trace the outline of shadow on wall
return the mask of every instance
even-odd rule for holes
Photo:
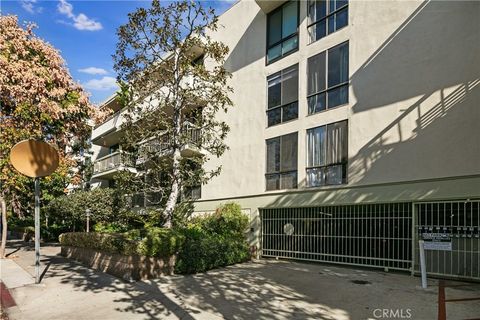
[[[354,155],[350,154],[348,174],[349,184],[343,187],[358,186],[354,188],[342,188],[332,191],[327,188],[324,192],[314,191],[283,195],[272,202],[266,207],[312,206],[326,204],[341,204],[368,201],[372,202],[389,200],[420,199],[435,195],[439,190],[438,186],[423,186],[410,190],[399,185],[386,188],[381,186],[366,188],[360,186],[382,183],[408,181],[466,175],[476,175],[480,173],[480,145],[478,141],[480,133],[480,31],[472,32],[480,29],[480,2],[461,2],[425,1],[417,9],[367,60],[352,76],[351,85],[357,101],[353,106],[350,125],[350,139],[367,136],[369,131],[374,133]],[[363,113],[370,110],[375,112]]]
[[[258,12],[247,28],[236,45],[232,48],[230,53],[225,62],[225,66],[228,71],[232,73],[237,71],[265,57],[266,39],[265,32],[259,32],[259,30],[265,30],[266,22],[266,15],[259,10]],[[237,5],[247,5],[241,3]]]
[[[372,138],[350,159],[349,181],[358,184],[415,180],[442,177],[476,174],[480,171],[480,167],[471,160],[480,157],[480,150],[477,138],[480,134],[477,122],[480,116],[478,105],[480,98],[479,86],[480,68],[480,3],[455,1],[425,1],[415,11],[352,76],[351,83],[357,101],[352,108],[352,128],[357,117],[365,117],[362,112],[378,108],[386,108],[378,111],[378,123],[382,123],[382,114],[395,119],[382,128],[373,122],[379,133]],[[400,115],[395,116],[396,104],[410,99],[417,99],[414,103],[398,111]],[[357,128],[353,133],[361,133],[363,128]]]

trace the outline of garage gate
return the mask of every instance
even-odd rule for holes
[[[424,233],[447,233],[452,245],[450,251],[436,250],[426,250],[427,273],[431,276],[449,277],[480,281],[480,201],[448,201],[438,202],[374,204],[294,208],[265,208],[260,210],[262,225],[262,256],[365,266],[404,270],[419,272],[419,258],[418,241]]]
[[[425,255],[426,267],[428,275],[474,280],[480,281],[480,201],[467,201],[441,202],[433,202],[419,203],[415,204],[416,220],[416,225],[415,242],[417,243],[423,233],[438,233],[447,234],[451,241],[451,250],[426,250]],[[415,270],[419,272],[418,257],[415,262]],[[415,257],[419,256],[419,250],[418,245],[414,247],[416,251]]]
[[[266,257],[276,257],[325,262],[409,270],[412,264],[412,208],[411,203],[393,203],[389,204],[375,204],[319,207],[305,208],[285,208],[261,209],[262,229],[262,254]]]

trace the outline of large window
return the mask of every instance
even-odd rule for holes
[[[267,20],[267,64],[277,59],[298,48],[298,1],[290,1],[285,4],[268,15]]]
[[[268,126],[270,126],[298,118],[298,65],[295,65],[272,75],[267,78],[268,90],[268,101],[267,112]]]
[[[348,130],[347,121],[342,121],[307,130],[307,167],[306,171],[308,187],[314,187],[328,185],[346,184],[348,155]]]
[[[297,158],[298,134],[297,132],[270,139],[266,141],[267,162],[266,165],[266,190],[273,190],[297,188]]]
[[[349,49],[347,41],[326,51],[320,53],[308,59],[308,83],[307,87],[308,113],[313,114],[331,108],[348,103]]]
[[[348,0],[309,0],[308,5],[308,13],[309,21],[308,30],[310,42],[313,42],[322,38],[348,25]]]

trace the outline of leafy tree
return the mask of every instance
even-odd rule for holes
[[[122,148],[136,156],[143,174],[122,174],[117,178],[124,190],[133,193],[157,194],[154,204],[160,208],[166,227],[172,224],[174,213],[183,208],[189,208],[184,204],[190,199],[181,196],[194,186],[205,183],[220,172],[220,167],[206,171],[204,164],[211,156],[220,157],[227,148],[224,140],[229,129],[226,123],[218,119],[217,113],[228,109],[232,104],[228,96],[232,90],[228,83],[230,75],[224,67],[225,57],[228,52],[228,46],[211,38],[210,34],[218,29],[218,19],[213,9],[205,9],[199,1],[179,1],[163,5],[157,0],[153,0],[150,8],[140,8],[129,14],[129,22],[117,30],[119,40],[114,58],[118,79],[122,89],[119,96],[126,109],[124,129],[125,133],[122,143]],[[194,156],[184,154],[185,147],[193,145],[203,152]]]
[[[125,206],[121,197],[115,188],[97,188],[89,191],[79,190],[70,194],[61,196],[54,199],[45,207],[45,213],[48,213],[50,223],[58,225],[64,225],[71,231],[78,231],[84,229],[86,217],[86,210],[90,209],[90,219],[92,227],[97,223],[117,223],[121,225],[127,225],[132,222],[132,217],[129,211],[124,210]]]
[[[74,82],[61,56],[57,50],[34,34],[34,25],[20,26],[15,15],[0,16],[0,186],[1,184],[0,197],[8,202],[9,209],[21,217],[25,212],[27,203],[31,203],[33,180],[18,173],[9,162],[9,154],[12,147],[22,139],[41,139],[56,146],[60,155],[60,167],[50,178],[42,179],[43,189],[51,194],[44,193],[44,199],[52,198],[63,192],[73,176],[72,168],[78,165],[74,157],[83,149],[88,149],[87,141],[91,131],[87,120],[102,117],[95,107],[89,103],[88,97],[79,85]],[[5,226],[2,231],[7,232]]]

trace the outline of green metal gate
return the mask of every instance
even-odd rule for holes
[[[406,270],[411,270],[412,264],[412,224],[413,220],[411,203],[391,203],[387,204],[376,204],[291,208],[265,208],[260,210],[262,225],[262,256],[267,257],[273,257],[356,265]]]

